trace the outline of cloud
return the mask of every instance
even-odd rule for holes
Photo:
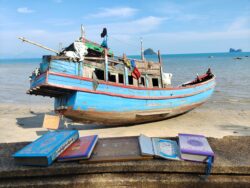
[[[216,31],[199,32],[195,31],[185,32],[186,31],[180,32],[174,32],[150,33],[144,35],[144,44],[149,46],[155,49],[161,49],[163,53],[178,53],[209,52],[213,52],[226,51],[232,46],[238,46],[244,50],[244,51],[248,51],[250,49],[250,45],[248,41],[250,40],[250,28],[245,30],[231,31],[224,30]]]
[[[99,43],[103,40],[100,37],[100,33],[103,27],[107,27],[109,35],[109,44],[116,53],[120,53],[124,52],[129,53],[135,53],[139,52],[139,37],[141,34],[150,32],[158,28],[158,26],[166,19],[161,17],[148,16],[130,21],[114,23],[110,23],[99,25],[85,25],[86,30],[87,38],[96,42]],[[47,31],[42,29],[36,28],[27,28],[23,30],[0,31],[0,39],[5,46],[1,52],[3,54],[8,54],[15,53],[16,56],[24,55],[21,56],[28,56],[27,50],[34,52],[33,56],[39,56],[47,52],[39,48],[27,44],[23,44],[16,38],[22,36],[33,41],[37,42],[54,49],[58,49],[59,42],[62,42],[64,47],[68,45],[80,36],[80,32],[77,30],[66,32],[59,32]]]
[[[197,2],[196,3],[192,2],[187,4],[178,4],[171,2],[164,2],[157,10],[157,12],[159,12],[164,15],[166,15],[169,19],[170,20],[183,22],[187,22],[200,20],[203,21],[208,19],[208,15],[198,14],[196,14],[193,10],[193,6],[196,6]],[[192,8],[190,8],[191,6]]]
[[[250,21],[250,19],[247,17],[240,17],[236,19],[229,25],[228,30],[229,31],[233,31],[242,30],[248,28]]]
[[[57,50],[59,46],[59,43],[62,42],[64,47],[68,46],[71,43],[76,39],[78,39],[80,34],[78,31],[60,32],[53,32],[37,28],[27,28],[27,29],[7,31],[0,31],[0,38],[1,42],[0,47],[0,56],[3,57],[40,57],[45,54],[53,54],[53,53],[33,45],[18,40],[18,37],[23,37],[35,42],[39,43],[50,48]]]
[[[168,18],[163,17],[147,16],[149,17],[144,17],[139,19],[131,20],[133,21],[120,22],[110,23],[94,25],[86,26],[87,32],[88,33],[99,33],[103,27],[106,27],[111,35],[116,34],[122,35],[126,34],[133,35],[145,33],[155,30],[163,23],[163,21],[167,19]]]
[[[30,9],[27,7],[19,7],[17,10],[18,14],[19,13],[25,14],[32,13],[35,11],[31,9]]]
[[[188,32],[172,32],[147,34],[146,36],[148,37],[155,38],[156,36],[157,40],[164,39],[162,40],[181,41],[190,41],[188,42],[196,41],[200,41],[200,42],[208,40],[215,40],[213,41],[224,39],[229,39],[227,40],[234,39],[245,39],[250,38],[250,29],[245,29],[247,30],[233,31],[222,31],[202,32],[198,32],[194,31]]]
[[[88,15],[87,17],[98,18],[117,17],[124,17],[122,18],[128,17],[132,17],[138,10],[133,8],[127,7],[118,7],[116,8],[101,8],[98,13]]]
[[[109,30],[109,45],[116,55],[121,55],[123,52],[129,54],[140,54],[140,36],[143,37],[145,48],[150,47],[154,49],[160,49],[162,53],[183,53],[204,52],[227,51],[230,46],[238,46],[245,51],[250,50],[250,44],[248,43],[250,36],[250,29],[234,31],[220,30],[209,32],[199,32],[195,31],[185,32],[159,32],[153,31],[157,25],[151,28],[146,27],[137,31],[130,29],[126,32],[119,32],[119,28],[113,31]],[[0,55],[4,55],[10,57],[16,56],[17,57],[39,57],[45,54],[54,54],[47,51],[29,44],[20,42],[17,38],[21,36],[49,47],[57,50],[59,42],[62,42],[64,48],[80,36],[80,32],[78,30],[74,30],[67,32],[53,32],[44,30],[39,28],[35,29],[30,28],[25,30],[0,31],[0,38],[1,42],[0,47]],[[101,42],[100,34],[102,27],[96,25],[86,27],[87,38],[96,42],[99,43]],[[141,19],[130,22],[126,22],[128,25],[132,23],[136,30],[135,24],[141,24],[144,26],[148,20],[152,23],[161,24],[162,22],[155,21],[155,18],[146,17]],[[113,24],[111,29],[116,29]]]

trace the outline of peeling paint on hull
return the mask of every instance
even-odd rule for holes
[[[168,110],[164,109],[160,111],[157,111],[160,113],[154,114],[155,111],[149,111],[148,115],[149,114],[152,113],[152,115],[138,116],[141,112],[104,112],[88,111],[74,110],[70,108],[66,110],[58,110],[55,112],[62,114],[66,117],[76,122],[87,123],[92,123],[100,125],[111,125],[115,126],[124,125],[129,125],[159,121],[163,120],[183,114],[190,111],[199,106],[203,104],[205,102],[203,102],[192,105],[183,107],[175,108],[177,109]]]
[[[204,103],[213,93],[215,85],[215,76],[208,80],[200,83],[181,87],[167,88],[151,88],[128,86],[107,82],[100,81],[98,88],[93,89],[93,79],[59,73],[47,72],[44,74],[39,76],[31,83],[31,87],[28,93],[38,95],[49,96],[55,98],[55,111],[62,114],[74,121],[86,123],[93,123],[107,125],[126,125],[150,122],[162,120],[185,113]]]

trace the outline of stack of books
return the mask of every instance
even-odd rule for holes
[[[90,156],[95,146],[98,139],[97,135],[81,137],[79,139],[79,134],[77,130],[64,130],[62,131],[50,131],[42,136],[38,139],[23,148],[17,152],[13,155],[14,159],[18,164],[35,166],[48,166],[52,164],[56,159],[59,161],[66,161],[73,160],[88,159]]]

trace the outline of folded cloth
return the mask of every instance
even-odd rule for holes
[[[131,66],[131,62],[127,59],[126,60],[125,58],[124,63],[129,69]]]
[[[138,80],[140,78],[141,74],[139,70],[135,67],[132,73],[133,78],[137,79]]]
[[[135,60],[130,60],[131,67],[133,68],[137,67],[136,66]]]

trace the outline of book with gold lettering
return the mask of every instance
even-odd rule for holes
[[[77,130],[62,130],[58,131],[50,131],[45,134],[33,142],[29,144],[22,149],[15,153],[13,156],[16,163],[24,165],[44,166],[48,166],[66,149],[79,138],[79,134]]]
[[[98,135],[93,135],[91,136],[87,136],[81,137],[68,148],[59,156],[57,160],[60,161],[68,161],[77,160],[86,159],[90,158],[92,152],[96,144],[98,139]]]

